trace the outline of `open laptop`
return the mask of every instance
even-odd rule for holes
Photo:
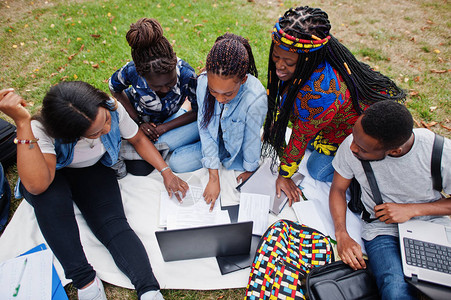
[[[411,220],[404,223],[398,224],[402,260],[404,275],[412,279],[412,283],[421,281],[433,283],[451,287],[451,228],[440,224],[429,222],[415,220]]]
[[[224,224],[180,229],[156,231],[155,233],[164,261],[168,262],[172,261],[211,257],[217,257],[249,254],[251,245],[253,221],[245,222]]]
[[[271,203],[270,204],[270,212],[276,215],[280,213],[286,204],[288,199],[285,193],[282,190],[280,198],[276,196],[276,189],[275,184],[278,174],[273,174],[271,170],[271,159],[266,158],[257,170],[244,182],[237,186],[237,190],[241,192],[258,194],[269,195]],[[300,184],[304,177],[301,173],[295,173],[291,178],[296,185]]]

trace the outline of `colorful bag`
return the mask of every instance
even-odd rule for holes
[[[316,230],[288,220],[279,220],[268,228],[260,240],[252,266],[245,298],[249,300],[264,299],[274,300],[275,299],[305,299],[305,279],[307,274],[312,268],[327,264],[333,261],[333,251],[329,241],[324,235]]]

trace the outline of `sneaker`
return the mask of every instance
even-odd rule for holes
[[[81,300],[107,300],[107,298],[105,294],[103,285],[100,279],[96,276],[93,283],[87,287],[82,289],[78,289],[78,299]]]
[[[140,298],[140,300],[164,300],[163,296],[159,290],[154,290],[144,293]]]

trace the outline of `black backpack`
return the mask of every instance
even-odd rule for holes
[[[0,232],[2,231],[8,219],[10,203],[11,196],[11,192],[9,184],[4,174],[4,171],[2,166],[0,162]]]
[[[16,126],[0,118],[0,163],[6,168],[16,162],[16,157],[17,147],[14,143],[14,139],[16,138]]]

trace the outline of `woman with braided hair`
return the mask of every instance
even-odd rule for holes
[[[296,171],[308,145],[314,147],[307,164],[310,175],[320,181],[332,181],[334,170],[331,163],[339,144],[352,132],[352,128],[361,112],[372,103],[383,100],[403,101],[405,94],[393,81],[356,59],[349,50],[330,34],[331,27],[327,13],[318,8],[305,7],[290,8],[277,22],[274,27],[269,59],[267,92],[268,96],[268,109],[264,130],[264,155],[272,157],[274,167],[277,163],[277,158],[280,157],[279,174],[276,184],[277,195],[282,190],[287,194],[291,205],[292,201],[298,201],[301,191],[290,178]],[[293,126],[289,144],[284,146],[286,128],[290,120]]]
[[[198,77],[197,98],[199,108],[198,119],[200,138],[201,142],[196,144],[183,147],[173,151],[180,159],[173,167],[175,171],[191,171],[204,167],[209,169],[209,180],[203,195],[206,202],[210,204],[212,210],[220,191],[220,184],[218,171],[221,163],[225,168],[244,172],[237,177],[237,181],[246,180],[258,167],[261,154],[261,145],[260,132],[267,110],[267,102],[264,87],[257,78],[257,71],[249,42],[243,37],[229,33],[219,36],[206,58],[206,71]],[[182,170],[176,169],[176,165]]]
[[[150,140],[154,142],[158,149],[167,148],[171,151],[185,145],[197,142],[199,137],[196,120],[197,113],[196,92],[196,75],[193,68],[189,64],[177,57],[170,43],[163,35],[163,30],[157,19],[143,18],[130,26],[130,30],[126,33],[126,38],[131,48],[131,53],[133,60],[114,73],[109,80],[109,87],[113,96],[122,103],[131,117]],[[121,149],[121,157],[131,163],[126,165],[130,172],[139,175],[146,175],[146,162],[136,153],[131,145],[124,143]],[[119,178],[126,175],[125,165],[121,163],[116,166]],[[192,109],[187,112],[182,106],[186,99],[190,101]],[[135,170],[130,168],[135,165]],[[129,161],[135,161],[134,165]]]

